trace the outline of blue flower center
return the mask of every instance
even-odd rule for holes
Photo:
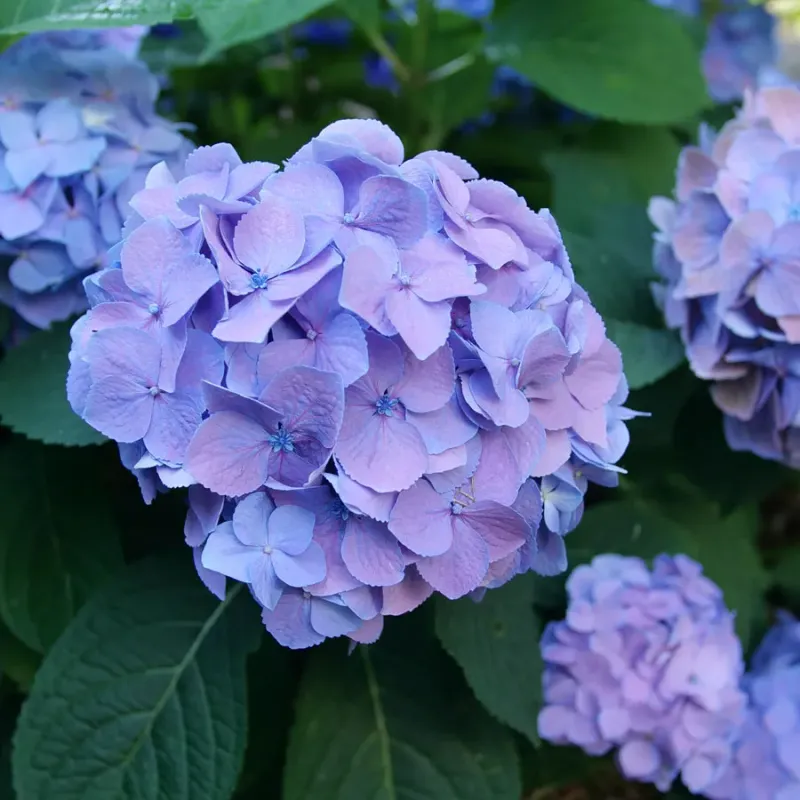
[[[291,453],[295,451],[293,435],[286,429],[279,425],[278,431],[268,437],[268,441],[274,453],[283,452]]]
[[[787,212],[787,217],[788,221],[800,221],[800,203],[795,203],[790,206]]]
[[[261,289],[266,287],[268,282],[268,277],[258,272],[252,274],[250,279],[251,285],[254,289]]]
[[[450,505],[451,513],[455,515],[460,515],[463,510],[463,506],[453,500]]]
[[[332,511],[333,515],[338,519],[345,522],[349,519],[351,512],[343,502],[337,499],[333,502]]]
[[[150,314],[154,316],[160,312],[160,308],[158,304],[154,303],[149,304],[147,309]]]
[[[158,386],[153,386],[149,388],[149,394],[154,397],[160,394],[160,390]]]
[[[386,392],[381,397],[379,397],[375,404],[376,412],[377,414],[389,417],[393,416],[394,410],[400,401],[396,398],[390,397]]]

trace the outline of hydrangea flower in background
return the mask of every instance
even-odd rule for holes
[[[0,252],[9,264],[0,284],[0,298],[32,326],[47,327],[54,321],[63,320],[87,307],[80,280],[89,272],[108,265],[107,250],[119,240],[129,198],[143,187],[149,168],[165,159],[179,165],[189,149],[177,126],[157,116],[158,81],[135,56],[146,28],[59,32],[27,36],[0,55]]]
[[[742,722],[746,697],[739,687],[743,666],[740,643],[734,632],[733,615],[726,609],[720,589],[702,574],[702,567],[685,556],[658,556],[651,571],[641,559],[606,554],[574,570],[567,582],[568,606],[566,620],[548,625],[540,642],[544,664],[544,707],[539,716],[539,735],[552,743],[577,745],[592,756],[615,750],[620,771],[630,779],[652,783],[665,792],[679,774],[692,793],[705,793],[730,764],[734,738]]]
[[[716,135],[702,129],[699,146],[684,149],[678,166],[676,199],[653,198],[649,212],[657,228],[654,263],[665,283],[656,289],[669,326],[680,330],[692,369],[699,377],[712,381],[712,397],[725,415],[725,431],[730,447],[800,467],[800,346],[797,257],[800,252],[800,199],[797,143],[800,138],[800,89],[789,87],[769,87],[748,96],[741,112]]]
[[[92,309],[74,325],[68,391],[71,405],[87,422],[119,443],[123,461],[139,479],[146,502],[168,487],[191,486],[186,535],[203,581],[220,596],[228,579],[245,582],[262,608],[266,628],[287,647],[307,647],[335,635],[368,642],[379,636],[383,617],[406,613],[436,591],[451,599],[482,592],[528,570],[553,575],[567,568],[563,537],[580,522],[588,480],[613,487],[627,442],[626,384],[619,352],[606,336],[604,324],[575,279],[555,221],[546,210],[536,213],[505,184],[480,178],[470,164],[447,152],[426,152],[406,161],[399,137],[375,120],[344,120],[331,125],[288,160],[282,171],[270,163],[243,163],[229,144],[198,148],[189,155],[178,179],[163,162],[151,168],[144,189],[134,195],[118,262],[84,280]]]
[[[773,67],[777,58],[777,46],[775,38],[775,19],[763,5],[756,5],[746,0],[725,0],[722,10],[714,16],[709,25],[702,63],[710,95],[716,102],[731,102],[742,98],[746,89],[752,89],[760,84],[761,73]],[[701,14],[701,0],[650,0],[655,5],[673,9],[687,16],[695,17]]]
[[[800,623],[787,613],[783,613],[777,625],[767,635],[753,658],[752,669],[745,677],[744,687],[748,695],[748,710],[746,720],[737,742],[733,761],[719,781],[705,791],[706,796],[715,800],[793,800],[800,796]]]

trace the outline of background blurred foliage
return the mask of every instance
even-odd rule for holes
[[[0,362],[0,491],[5,509],[0,548],[0,798],[10,797],[9,752],[16,716],[43,660],[27,715],[40,714],[38,739],[19,737],[15,758],[30,771],[15,779],[20,800],[223,798],[485,800],[563,797],[654,796],[640,787],[620,788],[610,761],[538,743],[535,721],[540,689],[538,635],[548,620],[563,616],[565,577],[523,576],[482,602],[429,603],[408,620],[391,620],[380,643],[346,657],[342,641],[299,654],[282,650],[267,636],[250,635],[237,607],[218,621],[189,569],[158,573],[145,600],[129,574],[122,600],[100,590],[123,562],[188,560],[182,540],[184,501],[174,492],[146,508],[112,445],[99,441],[69,410],[63,396],[68,327],[30,337]],[[711,105],[698,66],[703,29],[643,0],[498,0],[490,26],[420,1],[416,17],[375,0],[145,0],[115,4],[76,0],[29,0],[1,4],[0,27],[8,36],[57,27],[158,23],[141,55],[165,81],[164,111],[193,125],[197,144],[231,141],[245,160],[282,161],[335,118],[376,116],[399,132],[409,150],[448,149],[471,161],[483,175],[510,183],[534,207],[554,210],[579,277],[623,352],[632,393],[628,406],[651,414],[630,423],[631,439],[620,490],[592,489],[583,522],[567,539],[571,567],[605,551],[649,557],[681,551],[701,561],[724,590],[746,648],[755,645],[777,605],[800,611],[800,494],[794,472],[728,448],[706,387],[689,373],[678,338],[664,329],[651,295],[651,228],[645,209],[650,196],[671,193],[678,154],[703,119],[724,121],[733,111]],[[96,725],[103,711],[86,700],[98,688],[93,659],[108,659],[127,676],[118,701],[151,721],[134,736],[143,780],[123,775],[131,755],[112,741],[100,765],[63,709],[80,710],[82,725]],[[239,705],[217,766],[168,794],[170,769],[180,771],[199,740],[180,715],[194,714],[197,726],[212,725],[226,702]],[[167,653],[163,631],[183,613],[185,626],[210,626],[217,642],[237,642],[232,667],[208,644]],[[135,612],[165,649],[139,654],[113,648],[101,631],[120,631]],[[76,767],[54,795],[45,775],[58,767],[61,747],[70,748]],[[160,695],[144,679],[166,659],[175,681]],[[44,699],[58,681],[66,693],[56,714]],[[97,776],[103,767],[120,777],[113,794]],[[321,37],[312,33],[333,20],[346,35]],[[513,68],[528,81],[498,79],[498,66]],[[154,774],[148,758],[163,758],[163,775]],[[47,740],[47,725],[59,730],[58,748]],[[192,705],[199,692],[208,692],[208,707]]]

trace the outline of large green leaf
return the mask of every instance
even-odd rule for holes
[[[123,565],[119,537],[109,502],[97,482],[97,474],[90,471],[83,452],[45,446],[15,438],[0,445],[0,495],[3,501],[4,524],[0,533],[0,617],[16,637],[33,649],[43,653],[54,642],[89,596]]]
[[[488,592],[479,604],[466,597],[454,602],[441,598],[436,607],[436,631],[444,647],[463,669],[467,679],[476,696],[495,717],[524,734],[533,742],[538,742],[537,720],[541,702],[541,659],[539,645],[541,626],[534,609],[534,584],[532,575],[523,575],[500,588]]]
[[[32,650],[12,635],[5,625],[0,624],[0,673],[5,681],[6,677],[13,681],[24,692],[29,691],[36,672],[41,662],[41,655]]]
[[[98,2],[94,0],[8,0],[0,5],[0,31],[27,32],[52,29],[64,29],[164,23],[183,17],[189,17],[200,6],[219,6],[227,0],[126,0],[122,2]]]
[[[210,40],[205,55],[208,59],[234,45],[254,40],[283,29],[300,21],[334,1],[332,0],[226,0],[217,4],[204,5],[196,9],[196,14],[201,27]]]
[[[73,445],[90,445],[106,441],[102,435],[91,428],[72,411],[66,397],[66,377],[69,366],[68,355],[70,348],[69,323],[59,323],[50,330],[36,332],[20,345],[11,349],[0,364],[0,417],[5,425],[29,438],[52,444]]]
[[[700,68],[698,48],[675,15],[640,0],[571,0],[567,3],[518,1],[496,14],[490,36],[491,52],[497,59],[517,70],[557,99],[586,113],[625,122],[662,123],[681,121],[699,112],[709,102]]]
[[[235,786],[246,742],[246,655],[258,642],[257,608],[239,585],[221,604],[202,587],[186,557],[180,560],[143,561],[86,606],[47,656],[21,714],[14,740],[13,766],[15,787],[20,800],[164,800],[228,800]]]
[[[623,356],[624,371],[631,389],[637,389],[653,383],[668,374],[682,363],[685,357],[684,350],[680,340],[674,332],[664,329],[653,329],[635,323],[609,319],[607,323],[607,332],[609,337],[619,348]]]
[[[348,658],[342,646],[323,647],[312,655],[300,687],[299,700],[287,756],[283,800],[469,800],[518,800],[521,794],[518,762],[510,734],[484,712],[467,690],[453,662],[425,636],[395,636],[398,627],[409,627],[409,621],[393,621],[379,644],[361,648]]]

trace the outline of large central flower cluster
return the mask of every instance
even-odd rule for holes
[[[748,97],[741,112],[715,136],[702,130],[700,146],[685,148],[678,167],[676,201],[654,198],[649,213],[660,230],[656,237],[655,266],[667,283],[659,289],[668,325],[680,329],[692,369],[699,377],[713,381],[712,396],[725,415],[725,433],[732,449],[752,451],[762,457],[800,467],[800,223],[800,90],[793,88],[766,88]]]
[[[743,666],[740,643],[734,632],[733,616],[724,606],[720,588],[702,575],[702,568],[685,556],[658,556],[651,572],[639,558],[604,555],[574,570],[568,581],[569,605],[565,621],[548,625],[541,644],[544,663],[544,707],[539,716],[540,736],[557,744],[573,744],[596,756],[617,748],[618,765],[627,778],[652,783],[665,792],[679,773],[691,792],[702,793],[723,774],[731,759],[734,739],[743,719],[745,696],[739,687]]]
[[[149,168],[167,157],[180,164],[188,151],[187,142],[174,125],[159,117],[154,110],[159,91],[158,81],[134,55],[144,28],[98,32],[78,31],[37,34],[24,38],[0,55],[0,254],[8,264],[0,280],[0,300],[11,306],[30,324],[43,328],[85,309],[87,303],[80,282],[88,272],[107,265],[106,252],[119,240],[129,198],[142,187]]]
[[[753,659],[752,668],[745,678],[744,685],[749,697],[747,717],[738,739],[733,761],[720,780],[704,793],[714,800],[797,800],[800,796],[800,622],[784,613],[777,625],[768,633]]]
[[[435,590],[451,599],[498,585],[531,568],[550,575],[567,568],[562,537],[580,521],[587,479],[614,486],[627,437],[621,358],[584,291],[576,283],[556,225],[549,212],[534,213],[507,185],[480,178],[469,164],[449,153],[427,152],[405,162],[399,137],[377,121],[347,120],[332,124],[288,161],[283,171],[268,163],[242,163],[229,145],[201,148],[189,155],[179,182],[162,163],[151,171],[145,189],[130,200],[134,211],[116,264],[85,281],[92,308],[74,327],[68,392],[74,408],[91,425],[121,444],[123,461],[139,475],[147,499],[161,486],[191,485],[187,537],[205,581],[220,594],[226,577],[247,583],[264,610],[264,623],[280,642],[293,647],[311,646],[329,636],[375,637],[383,616],[408,612]]]

